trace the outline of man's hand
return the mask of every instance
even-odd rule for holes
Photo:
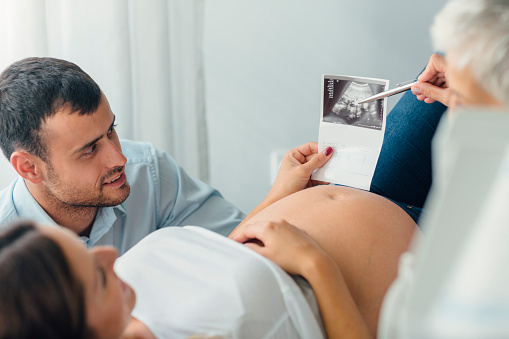
[[[450,94],[447,83],[446,76],[446,62],[444,56],[437,54],[433,54],[430,58],[426,68],[418,78],[419,83],[412,86],[411,90],[418,100],[428,103],[432,103],[438,101],[447,106],[449,105],[450,98]]]

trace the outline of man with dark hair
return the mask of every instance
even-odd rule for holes
[[[168,154],[147,143],[119,140],[115,130],[115,117],[104,94],[94,80],[75,64],[54,58],[27,58],[12,64],[0,76],[0,146],[19,176],[11,185],[0,192],[0,223],[17,218],[33,219],[41,223],[61,225],[77,233],[88,246],[103,244],[114,245],[123,253],[148,234],[157,229],[168,226],[200,225],[227,236],[243,218],[242,212],[221,197],[217,191],[204,183],[188,176]]]

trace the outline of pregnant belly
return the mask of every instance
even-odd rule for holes
[[[389,223],[394,226],[390,226],[383,231],[391,233],[391,229],[398,234],[402,228],[415,225],[412,219],[398,206],[389,200],[373,193],[347,187],[330,185],[328,186],[319,186],[306,189],[291,195],[273,204],[257,214],[249,221],[272,221],[280,219],[284,219],[309,233],[319,235],[327,232],[329,236],[339,235],[344,238],[344,234],[339,234],[338,229],[362,228],[367,231],[385,225]]]
[[[283,219],[304,230],[326,251],[330,254],[337,263],[361,312],[372,330],[376,329],[380,305],[387,288],[396,276],[399,256],[407,249],[414,232],[419,232],[415,223],[401,208],[389,200],[373,193],[341,186],[318,186],[295,193],[271,205],[251,218],[248,223],[259,221],[277,221]]]

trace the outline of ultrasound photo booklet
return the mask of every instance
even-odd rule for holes
[[[381,99],[357,105],[357,102],[379,93],[387,90],[389,86],[389,80],[372,78],[332,75],[322,75],[322,94],[318,144],[321,151],[330,145],[333,149],[333,155],[325,165],[313,173],[312,179],[361,189],[369,190],[382,145],[386,122],[387,98]]]

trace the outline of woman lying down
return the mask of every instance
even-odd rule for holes
[[[407,247],[416,225],[404,211],[387,199],[367,192],[336,186],[320,186],[304,189],[308,185],[311,172],[327,161],[330,156],[319,152],[316,144],[310,143],[288,152],[275,185],[263,203],[227,238],[199,227],[172,227],[155,231],[118,259],[115,248],[98,247],[87,250],[73,233],[62,228],[19,222],[1,233],[0,242],[0,338],[301,338],[336,338],[338,332],[346,338],[375,336],[379,309],[387,288],[396,275],[397,258]]]

